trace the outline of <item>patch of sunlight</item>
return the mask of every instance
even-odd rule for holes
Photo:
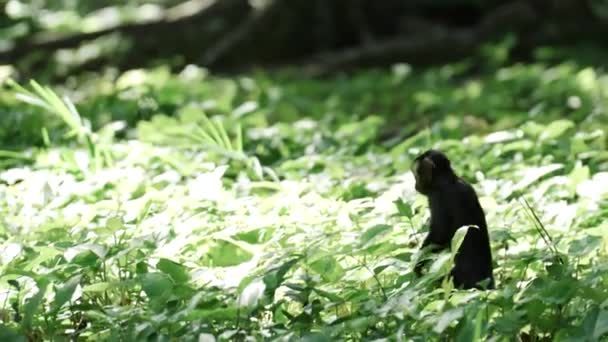
[[[264,282],[260,279],[259,279],[252,282],[244,289],[239,297],[238,304],[239,307],[251,307],[257,305],[258,301],[263,295],[265,288],[266,288]]]
[[[162,19],[164,13],[163,8],[157,5],[153,4],[144,4],[136,8],[134,12],[134,22],[143,22],[157,20]]]
[[[12,185],[20,181],[28,179],[33,173],[29,168],[13,168],[0,173],[0,180],[10,185]]]
[[[597,201],[603,198],[605,198],[608,193],[608,172],[600,172],[593,175],[591,179],[583,181],[577,186],[576,192],[579,196]]]
[[[106,248],[104,246],[97,244],[83,244],[68,248],[64,253],[64,257],[66,261],[70,262],[78,255],[84,252],[90,251],[96,255],[100,258],[104,258],[107,252]]]
[[[544,176],[549,174],[555,171],[563,168],[563,164],[550,164],[545,166],[529,168],[523,170],[523,177],[513,188],[514,191],[522,190],[526,188],[534,183]]]
[[[81,23],[82,30],[85,32],[92,32],[116,26],[121,23],[121,13],[118,7],[113,6],[109,7],[102,8],[91,13],[84,18]]]
[[[568,231],[577,215],[578,209],[578,205],[571,205],[564,201],[557,201],[559,202],[554,202],[543,205],[544,216],[549,218],[553,220],[552,227],[553,228],[560,231]]]
[[[2,265],[6,265],[16,258],[16,257],[20,255],[22,251],[22,246],[19,244],[12,242],[10,242],[1,247],[0,248],[0,261]]]
[[[415,186],[415,178],[411,172],[407,172],[396,178],[397,182],[392,184],[389,188],[381,193],[381,195],[374,200],[374,208],[373,213],[381,213],[386,215],[390,215],[396,213],[397,209],[394,201],[400,198],[412,198],[416,195]]]
[[[2,84],[9,79],[13,77],[16,72],[15,68],[13,66],[9,65],[0,65],[0,84]]]
[[[130,70],[125,72],[117,79],[116,84],[117,89],[125,89],[145,84],[148,78],[148,74],[145,70],[141,69]]]
[[[228,167],[229,166],[223,165],[210,172],[203,173],[199,175],[192,181],[188,185],[189,191],[189,195],[196,199],[200,200],[219,201],[225,194],[225,192],[222,181],[223,176]]]
[[[502,143],[514,140],[523,137],[523,133],[520,129],[516,131],[499,131],[491,133],[485,136],[484,142],[489,144]]]

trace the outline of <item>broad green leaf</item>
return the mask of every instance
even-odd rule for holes
[[[42,246],[34,249],[39,253],[36,257],[26,264],[26,265],[23,269],[27,271],[30,271],[36,268],[41,264],[61,254],[61,251],[51,246]]]
[[[208,258],[214,266],[224,267],[238,265],[250,260],[253,255],[251,252],[241,247],[241,245],[222,239],[216,239],[209,243],[209,248],[207,254]]]
[[[519,191],[527,188],[535,182],[545,176],[555,171],[563,168],[563,164],[551,164],[549,165],[526,169],[523,174],[523,178],[513,187],[513,191]]]
[[[286,273],[301,259],[296,258],[288,261],[279,266],[274,268],[268,272],[263,276],[263,281],[266,286],[265,292],[272,298],[276,289],[284,283]]]
[[[304,342],[329,342],[334,340],[329,336],[325,336],[327,335],[317,332],[315,333],[310,333],[303,336],[302,335],[301,341]]]
[[[411,219],[413,215],[413,211],[410,205],[406,203],[400,198],[394,201],[394,202],[398,210],[399,215],[405,217],[409,218]]]
[[[109,229],[113,232],[123,228],[123,223],[121,218],[119,217],[112,217],[108,219],[106,224]]]
[[[142,288],[146,295],[151,298],[164,296],[173,288],[173,284],[169,276],[162,273],[147,273],[142,278]]]
[[[583,322],[582,326],[584,330],[586,337],[591,340],[599,340],[603,336],[608,333],[608,310],[600,309],[596,306],[591,310],[589,310]]]
[[[568,250],[568,254],[572,256],[576,256],[578,257],[582,256],[587,255],[597,250],[601,247],[603,241],[602,237],[588,235],[584,237],[573,241],[570,245]]]
[[[22,342],[24,342],[28,341],[26,337],[26,336],[21,335],[17,330],[10,327],[2,323],[0,323],[0,341]]]
[[[455,341],[460,342],[477,341],[481,341],[484,328],[484,310],[480,310],[476,305],[469,312],[461,321],[462,324],[459,324],[459,328],[456,335]]]
[[[74,293],[81,280],[81,275],[76,275],[68,280],[65,284],[55,291],[55,299],[51,309],[52,312],[58,312],[64,304],[71,300]]]
[[[39,288],[38,292],[28,299],[26,301],[23,310],[23,317],[22,326],[29,330],[31,328],[34,317],[38,312],[41,308],[44,298],[46,292],[48,287],[48,282],[43,280],[39,282]]]
[[[452,261],[453,258],[451,254],[447,253],[441,253],[433,263],[430,268],[430,272],[433,273],[447,274],[451,268],[453,264]]]
[[[106,282],[100,282],[98,283],[91,284],[83,287],[83,292],[103,292],[109,289],[110,287],[110,283]]]
[[[469,229],[479,229],[478,227],[474,226],[461,226],[455,233],[452,239],[451,244],[451,249],[452,257],[455,258],[456,254],[457,254],[462,243],[467,234]]]
[[[386,233],[392,229],[392,226],[384,224],[379,224],[367,229],[361,236],[360,240],[362,245],[364,245],[368,243],[373,239],[381,235]]]
[[[556,120],[549,124],[543,131],[540,136],[540,140],[551,140],[556,139],[560,137],[573,127],[574,127],[574,122],[567,120]]]
[[[186,319],[190,321],[211,320],[225,321],[226,320],[233,320],[237,318],[238,308],[232,306],[223,308],[205,309],[197,309],[187,314]]]
[[[329,282],[333,282],[338,280],[343,277],[344,271],[339,262],[332,256],[328,255],[310,264],[311,269],[318,273],[325,280]]]
[[[443,313],[435,325],[433,331],[439,334],[443,333],[446,328],[455,321],[461,318],[464,314],[464,309],[462,307],[458,308],[451,309]]]
[[[340,303],[344,302],[344,299],[340,297],[341,296],[335,294],[318,288],[314,288],[313,290],[319,295],[328,299],[335,303]]]
[[[167,259],[162,258],[156,265],[157,268],[171,277],[175,283],[180,284],[188,282],[190,278],[188,271],[183,265],[179,264]]]

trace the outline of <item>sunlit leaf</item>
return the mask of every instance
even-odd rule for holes
[[[539,167],[526,169],[524,173],[523,172],[523,177],[518,183],[514,185],[513,190],[518,191],[524,189],[528,187],[532,184],[537,181],[541,178],[555,171],[563,168],[563,165],[559,164],[552,164],[548,165]]]
[[[258,301],[263,295],[266,287],[263,281],[258,280],[251,283],[243,289],[242,293],[240,294],[238,303],[240,307],[251,307],[257,305]]]
[[[456,321],[462,317],[464,313],[464,308],[455,308],[450,310],[443,313],[436,324],[433,329],[436,333],[441,334],[448,326]]]
[[[547,140],[556,139],[560,137],[570,129],[574,127],[574,123],[568,120],[556,120],[549,124],[543,131],[540,136],[540,140]]]
[[[383,224],[379,224],[367,229],[363,234],[362,234],[360,239],[362,244],[366,244],[376,237],[386,233],[393,228],[391,226]]]

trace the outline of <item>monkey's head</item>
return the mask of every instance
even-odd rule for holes
[[[439,181],[444,180],[451,180],[455,176],[448,158],[442,152],[430,149],[418,156],[414,161],[412,168],[412,171],[416,179],[415,189],[422,194],[427,195],[435,188]]]

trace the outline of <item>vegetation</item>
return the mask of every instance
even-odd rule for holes
[[[446,338],[462,341],[481,340],[601,340],[608,332],[607,224],[608,158],[606,147],[608,77],[598,69],[571,62],[552,64],[538,62],[497,66],[476,74],[466,62],[423,70],[402,65],[321,80],[305,79],[291,73],[219,77],[191,65],[176,74],[163,67],[78,77],[77,82],[51,88],[28,82],[7,82],[2,102],[0,197],[0,289],[1,340],[81,339],[85,340],[202,339],[242,339],[371,340],[386,337],[425,341]],[[414,193],[410,162],[417,153],[429,147],[441,148],[453,159],[455,169],[475,185],[486,211],[496,267],[497,291],[455,291],[442,279],[451,266],[449,254],[437,257],[431,274],[416,280],[411,271],[429,216],[424,198]]]
[[[233,341],[340,341],[379,340],[402,341],[607,341],[608,337],[608,81],[605,44],[606,1],[543,0],[535,1],[425,1],[227,0],[31,1],[5,0],[0,17],[0,341]],[[411,166],[413,158],[430,147],[447,153],[456,171],[475,187],[487,217],[497,288],[491,291],[455,290],[447,278],[454,254],[436,254],[429,273],[417,279],[412,271],[430,218],[425,198],[415,192]],[[458,247],[466,228],[458,231],[451,244]]]

